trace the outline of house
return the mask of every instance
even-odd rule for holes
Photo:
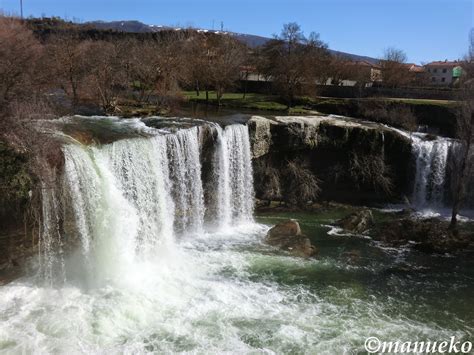
[[[423,86],[429,83],[429,80],[427,70],[422,66],[412,63],[407,63],[409,64],[405,64],[405,66],[408,70],[409,76],[411,79],[411,85],[419,86]]]
[[[355,64],[359,69],[359,70],[367,72],[369,78],[372,83],[374,82],[378,82],[382,81],[382,79],[381,66],[367,61],[356,61]]]
[[[436,61],[429,63],[424,66],[429,76],[430,83],[433,85],[442,85],[449,86],[455,84],[458,80],[462,73],[461,62],[457,61],[446,61]]]
[[[374,83],[382,81],[381,66],[367,61],[348,61],[343,62],[343,69],[340,70],[341,79],[337,80],[333,78],[329,78],[325,85],[351,86],[362,85],[366,87],[371,87]]]

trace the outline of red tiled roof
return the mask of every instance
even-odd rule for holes
[[[448,61],[444,60],[446,61],[434,61],[426,64],[425,66],[430,67],[436,66],[437,67],[455,67],[461,65],[461,62],[459,61]]]
[[[424,67],[416,65],[415,65],[410,68],[411,73],[412,72],[421,73],[425,72],[425,71]]]

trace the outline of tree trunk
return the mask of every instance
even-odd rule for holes
[[[78,98],[76,86],[73,83],[72,88],[72,97],[73,95],[72,102],[73,110],[75,111],[77,107],[78,103]]]
[[[243,98],[244,100],[246,97],[247,90],[248,76],[250,74],[246,73],[244,83]]]
[[[222,90],[221,88],[217,88],[216,95],[217,93],[217,100],[218,106],[221,106]]]
[[[456,187],[453,199],[454,199],[453,204],[452,211],[451,220],[449,228],[451,230],[457,230],[457,216],[460,210],[464,196],[465,189],[465,185],[467,182],[467,171],[469,155],[471,145],[471,141],[469,140],[465,149],[462,156],[461,165],[459,173],[459,180]]]
[[[206,103],[210,102],[209,101],[209,91],[207,87],[206,88]]]

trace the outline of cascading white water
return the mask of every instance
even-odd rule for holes
[[[419,339],[469,339],[472,327],[468,306],[440,309],[439,299],[454,298],[469,306],[469,274],[458,274],[459,259],[454,273],[444,263],[427,276],[426,272],[409,274],[394,272],[401,260],[386,253],[369,253],[360,264],[347,263],[338,255],[334,255],[334,238],[325,239],[316,219],[301,216],[305,228],[316,238],[321,249],[321,258],[305,260],[286,256],[260,243],[268,228],[257,224],[248,223],[252,228],[226,228],[209,233],[203,223],[204,233],[196,236],[180,228],[189,229],[202,219],[193,214],[196,202],[189,196],[201,196],[203,183],[218,200],[209,217],[214,220],[224,208],[229,207],[228,224],[252,218],[252,199],[250,153],[248,149],[248,134],[244,126],[237,125],[213,131],[212,140],[215,145],[215,164],[211,164],[213,151],[204,151],[197,136],[205,130],[194,129],[146,138],[127,139],[101,146],[65,145],[64,189],[50,183],[43,188],[43,234],[40,245],[45,278],[62,281],[64,268],[68,279],[59,287],[45,287],[34,278],[24,277],[0,288],[0,353],[84,354],[211,353],[305,353],[324,354],[364,352],[364,340],[372,333],[383,339],[408,339],[415,333]],[[419,299],[423,300],[425,312],[421,316],[412,309]],[[385,287],[387,271],[396,287]],[[89,275],[94,284],[75,282]],[[73,271],[82,278],[69,277]],[[454,278],[456,282],[440,287]]]
[[[416,169],[413,196],[413,201],[414,205],[420,208],[433,207],[442,207],[446,186],[446,176],[448,155],[453,142],[447,139],[438,138],[430,141],[424,140],[417,136],[413,136],[412,143],[412,148],[416,161]]]
[[[203,232],[205,210],[198,126],[179,130],[175,133],[157,135],[147,138],[124,139],[99,147],[70,144],[64,146],[65,171],[63,183],[70,209],[75,220],[73,229],[80,245],[81,263],[86,270],[100,280],[109,279],[122,273],[137,261],[173,253],[176,234],[185,233],[189,235]],[[229,125],[224,129],[217,127],[218,137],[213,175],[217,177],[217,213],[213,218],[220,221],[219,225],[228,227],[233,223],[252,221],[253,205],[253,183],[248,130],[245,125]],[[58,267],[56,246],[61,239],[59,231],[55,231],[59,219],[58,210],[53,204],[56,200],[54,189],[44,195],[44,230],[42,259],[44,272],[51,280]]]
[[[218,142],[216,154],[217,176],[217,211],[218,213],[217,218],[220,226],[224,227],[243,222],[251,221],[253,212],[254,204],[253,176],[251,162],[250,144],[248,130],[246,126],[240,125],[230,125],[223,129],[219,126],[216,127],[218,136]]]
[[[42,214],[43,218],[40,228],[39,253],[40,269],[40,275],[47,285],[53,285],[56,281],[65,282],[63,243],[61,236],[60,225],[60,214],[59,201],[56,189],[42,182]],[[51,175],[49,182],[55,181]]]
[[[168,155],[170,160],[171,179],[174,198],[176,208],[177,220],[177,230],[185,231],[201,232],[203,227],[204,211],[205,211],[204,204],[203,189],[201,177],[200,149],[198,141],[198,131],[196,127],[179,131],[175,134],[167,136]]]

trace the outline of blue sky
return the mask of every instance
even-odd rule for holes
[[[433,60],[456,59],[462,56],[467,50],[469,29],[473,27],[474,9],[473,0],[238,0],[61,0],[23,0],[25,16],[55,15],[72,20],[88,21],[93,20],[139,20],[147,24],[189,26],[211,28],[214,21],[216,30],[223,21],[225,30],[269,36],[278,33],[283,23],[298,22],[306,34],[315,31],[321,33],[321,38],[329,44],[330,48],[362,55],[381,57],[385,48],[392,46],[402,49],[407,53],[409,61],[420,63]],[[7,13],[19,13],[19,0],[0,0],[0,8]]]

